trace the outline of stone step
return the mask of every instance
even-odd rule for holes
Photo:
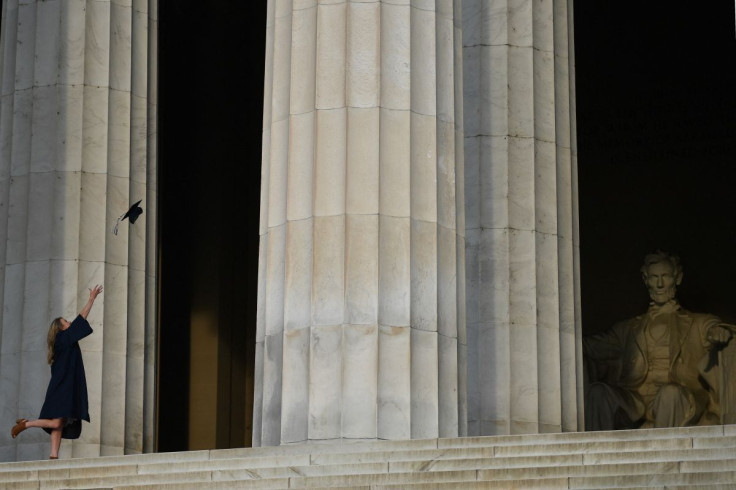
[[[94,466],[110,466],[124,464],[130,464],[169,463],[183,461],[203,461],[209,459],[211,451],[207,450],[195,451],[141,454],[120,456],[107,456],[88,458],[78,458],[54,460],[43,460],[5,463],[0,463],[0,474],[6,471],[66,468],[74,467],[74,468]]]
[[[691,474],[672,473],[661,475],[657,474],[608,476],[602,477],[555,477],[522,479],[484,480],[481,475],[476,476],[473,472],[430,472],[428,473],[412,473],[369,475],[356,475],[336,477],[314,477],[292,478],[285,482],[273,480],[261,480],[245,482],[207,482],[157,485],[156,488],[167,489],[218,488],[360,488],[381,489],[403,489],[418,488],[425,489],[502,488],[506,489],[521,488],[572,489],[637,488],[665,488],[670,489],[673,484],[687,488],[691,485],[705,486],[710,489],[714,485],[724,486],[733,490],[736,479],[736,472],[714,472]],[[129,486],[116,488],[142,488]]]
[[[691,449],[724,449],[723,455],[732,455],[736,449],[736,436],[684,438],[593,442],[511,446],[507,445],[499,446],[494,444],[489,446],[451,447],[444,449],[418,449],[386,451],[346,452],[331,452],[319,451],[315,454],[306,453],[302,454],[267,456],[251,451],[249,457],[242,455],[236,458],[224,459],[225,455],[235,456],[234,450],[214,451],[201,451],[63,460],[57,461],[38,461],[0,464],[0,482],[7,471],[43,471],[69,469],[77,472],[89,467],[154,465],[157,469],[163,471],[167,468],[192,468],[227,469],[243,464],[256,468],[283,466],[296,466],[411,461],[423,462],[436,459],[494,459],[556,457],[578,455],[583,455],[583,462],[587,464],[634,461],[640,461],[643,456],[652,461],[669,461],[672,457],[696,460],[697,451],[686,452]],[[571,464],[578,464],[577,458],[571,458]],[[705,452],[701,454],[710,456],[715,452]],[[492,438],[487,442],[494,442]]]
[[[716,426],[699,428],[445,439],[328,444],[169,453],[0,464],[0,488],[315,488],[407,488],[651,488],[736,485],[736,426]]]
[[[567,443],[626,441],[664,439],[736,436],[736,425],[729,425],[725,426],[709,426],[663,429],[646,429],[613,431],[552,433],[502,436],[491,436],[439,439],[438,448],[449,447],[457,447],[519,445],[534,445]]]
[[[602,477],[598,476],[580,477],[569,477],[569,489],[576,489],[630,488],[638,486],[648,488],[652,486],[662,485],[668,488],[672,485],[698,485],[731,484],[731,489],[736,488],[736,471],[718,471],[714,472],[680,473],[643,475],[614,476]]]
[[[440,483],[428,485],[416,484],[390,485],[376,485],[362,488],[370,488],[370,490],[411,490],[415,489],[428,490],[466,490],[497,489],[568,489],[568,479],[558,479],[556,480],[523,480],[512,482],[472,482]],[[637,486],[620,487],[629,490],[734,490],[734,483],[722,483],[720,484],[701,484]]]
[[[356,454],[363,455],[373,453],[396,453],[427,450],[485,448],[487,454],[492,447],[496,456],[506,456],[518,454],[548,454],[564,451],[566,447],[577,447],[576,452],[596,452],[614,447],[616,442],[639,442],[639,448],[645,445],[668,448],[703,447],[736,447],[736,426],[710,426],[676,429],[656,429],[632,431],[565,433],[507,436],[498,436],[400,441],[368,441],[348,443],[342,442],[334,444],[311,444],[271,447],[165,453],[73,459],[73,467],[129,464],[172,463],[187,461],[204,461],[216,459],[259,458],[273,458],[282,459],[291,466],[290,458],[309,455],[316,461],[322,455],[336,455],[345,459]],[[38,461],[11,463],[0,463],[0,473],[11,470],[48,468],[43,463],[53,463],[64,467],[64,460],[50,462]],[[323,456],[325,461],[334,456]],[[587,442],[589,446],[580,446]]]
[[[84,465],[78,467],[72,464],[77,460],[70,460],[61,468],[59,462],[38,462],[39,466],[44,466],[49,469],[5,471],[0,473],[0,482],[15,481],[21,479],[53,480],[65,478],[80,478],[100,476],[119,476],[151,473],[238,470],[245,468],[257,475],[272,474],[280,468],[287,468],[286,475],[292,475],[295,467],[308,469],[303,471],[335,472],[341,470],[327,469],[341,466],[374,468],[381,464],[388,465],[388,472],[479,469],[587,465],[621,463],[684,461],[736,458],[736,438],[725,437],[720,441],[709,441],[701,446],[707,449],[693,449],[681,439],[670,441],[657,440],[644,445],[644,451],[640,441],[632,443],[609,443],[573,445],[569,444],[556,446],[556,454],[529,454],[518,456],[515,451],[505,451],[513,447],[504,447],[502,453],[509,452],[513,454],[494,454],[494,448],[458,448],[443,450],[429,450],[336,454],[306,455],[229,459],[193,460],[180,459],[167,463],[147,462],[139,456],[112,458],[97,458],[108,463],[117,460],[118,464]],[[308,468],[322,468],[316,471]]]
[[[692,449],[665,451],[624,451],[604,453],[589,453],[583,455],[583,463],[589,465],[593,464],[616,463],[628,463],[644,461],[654,462],[677,461],[687,461],[709,459],[723,459],[736,457],[736,448],[698,449],[699,448]]]
[[[183,468],[164,468],[157,464],[149,465],[49,470],[35,476],[32,472],[16,472],[3,475],[5,483],[23,480],[40,480],[43,487],[60,482],[70,487],[88,486],[92,485],[115,486],[121,481],[121,477],[129,476],[128,483],[149,483],[144,475],[155,475],[154,483],[166,483],[165,474],[179,473],[190,475],[193,480],[199,482],[213,480],[275,480],[308,476],[337,476],[349,474],[369,474],[478,470],[479,478],[485,480],[514,480],[593,475],[645,474],[683,472],[699,472],[728,471],[736,468],[736,459],[712,460],[718,454],[709,456],[707,460],[680,463],[674,458],[668,463],[613,464],[585,466],[580,459],[564,461],[559,458],[546,458],[544,463],[527,458],[523,461],[514,461],[512,465],[504,465],[502,461],[478,459],[434,460],[417,465],[411,462],[346,465],[262,468],[245,468],[247,461],[235,460],[211,461],[229,465],[209,468],[201,463]]]
[[[316,466],[282,468],[242,469],[203,471],[157,472],[117,475],[104,474],[77,478],[64,478],[59,475],[49,475],[49,479],[40,481],[40,488],[71,488],[114,487],[123,485],[174,485],[182,483],[236,482],[248,487],[267,488],[278,487],[299,488],[317,486],[331,487],[337,485],[387,484],[444,483],[449,478],[451,482],[467,481],[506,482],[507,486],[519,481],[535,481],[542,480],[552,485],[558,480],[581,481],[587,486],[588,477],[596,478],[594,485],[599,485],[600,478],[620,482],[621,477],[657,478],[674,475],[680,482],[684,474],[701,473],[707,474],[730,473],[736,468],[736,459],[720,461],[699,461],[685,468],[678,462],[660,463],[639,463],[585,466],[580,465],[461,470],[457,468],[448,470],[429,468],[422,470],[390,471],[388,463],[324,467]],[[700,483],[698,477],[689,477]],[[456,460],[462,464],[467,460]]]

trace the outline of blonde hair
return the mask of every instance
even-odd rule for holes
[[[47,361],[50,366],[54,362],[54,349],[55,341],[56,337],[62,326],[61,321],[62,317],[58,317],[53,320],[50,326],[47,338],[47,344],[48,348],[47,353]]]

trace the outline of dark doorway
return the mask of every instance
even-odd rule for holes
[[[575,2],[575,22],[578,157],[583,331],[590,334],[646,311],[649,299],[638,273],[644,254],[660,249],[680,255],[684,268],[684,281],[677,294],[686,309],[717,314],[727,321],[736,322],[736,252],[736,45],[733,1],[720,0],[696,7],[692,2]]]
[[[266,33],[266,2],[212,0],[204,4],[177,0],[159,0],[159,114],[158,163],[159,167],[160,319],[158,368],[157,451],[168,451],[251,446],[251,432],[256,311],[264,56]]]

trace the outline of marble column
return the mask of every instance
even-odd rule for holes
[[[258,323],[253,445],[258,446],[341,439],[400,439],[454,436],[464,433],[464,241],[460,1],[408,0],[376,1],[316,0],[269,0],[266,60]]]
[[[580,341],[579,247],[578,243],[572,0],[467,0],[463,2],[465,117],[467,324],[468,350],[468,434],[477,435],[553,432],[582,430],[582,359]]]
[[[61,315],[71,320],[86,302],[89,287],[99,282],[105,289],[88,318],[95,332],[80,343],[87,372],[91,422],[84,425],[81,439],[62,444],[62,458],[133,453],[153,449],[153,427],[155,323],[156,222],[155,107],[156,0],[17,0],[3,2],[0,50],[1,109],[0,118],[0,348],[0,416],[7,422],[19,416],[35,418],[41,407],[50,374],[46,359],[46,336],[51,319]],[[30,429],[13,442],[6,431],[0,431],[0,461],[48,458],[48,435]],[[123,222],[117,237],[111,232],[118,217],[137,199],[143,199],[144,213],[134,225]]]

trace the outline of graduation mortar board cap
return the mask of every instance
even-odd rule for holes
[[[131,206],[129,210],[125,213],[119,217],[114,228],[113,233],[117,236],[119,222],[128,218],[131,224],[133,224],[143,212],[143,209],[139,206],[142,201],[142,199]]]

